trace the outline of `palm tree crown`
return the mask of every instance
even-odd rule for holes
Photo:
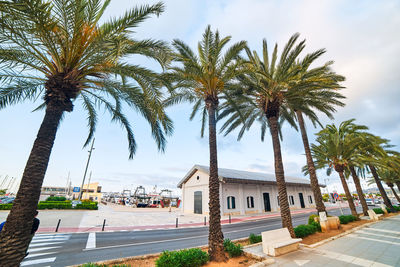
[[[33,1],[2,1],[0,8],[2,19],[0,23],[0,79],[1,83],[0,94],[0,109],[27,100],[36,100],[43,95],[44,102],[39,108],[52,104],[61,108],[65,111],[72,111],[75,100],[79,100],[87,113],[89,132],[85,145],[89,143],[96,128],[97,116],[96,110],[100,105],[111,114],[112,120],[120,123],[126,128],[129,144],[130,159],[135,154],[136,144],[130,123],[121,110],[123,102],[139,111],[151,125],[153,135],[160,149],[164,149],[165,143],[164,133],[172,133],[172,124],[163,109],[160,89],[163,85],[163,79],[156,73],[138,65],[126,63],[122,59],[137,54],[152,58],[161,63],[166,62],[168,49],[166,43],[149,39],[145,40],[136,40],[131,37],[131,30],[151,15],[159,15],[164,9],[163,4],[147,5],[127,11],[124,15],[99,25],[99,21],[111,1],[89,0],[58,0],[50,1],[37,0]]]

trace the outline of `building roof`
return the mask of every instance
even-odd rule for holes
[[[257,172],[253,172],[237,170],[221,168],[218,168],[218,172],[220,181],[235,182],[244,182],[242,183],[248,182],[255,183],[272,184],[276,183],[276,179],[274,174],[265,173]],[[194,165],[192,168],[178,184],[178,188],[181,188],[183,183],[185,183],[197,170],[202,171],[209,174],[209,167],[201,165]],[[285,175],[285,181],[287,184],[300,185],[311,185],[308,179],[293,177]],[[319,186],[324,187],[323,184]]]

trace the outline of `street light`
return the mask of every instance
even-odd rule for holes
[[[87,162],[83,178],[82,185],[80,191],[79,197],[78,200],[81,200],[83,193],[83,188],[88,168],[91,157],[92,152],[94,149],[94,144],[95,138],[93,138],[93,139],[90,150],[88,151],[89,153]]]

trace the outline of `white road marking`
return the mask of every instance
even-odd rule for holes
[[[384,229],[372,228],[366,228],[366,230],[371,231],[369,230],[374,231],[383,232],[396,234],[400,234],[400,232],[398,231],[388,230]]]
[[[363,234],[375,236],[382,238],[382,237],[387,238],[397,239],[400,240],[400,238],[395,236],[389,236],[384,234],[374,233],[370,231],[360,230],[357,231],[352,234],[361,234],[359,233]]]
[[[86,249],[92,249],[96,248],[96,233],[89,233],[87,242],[86,247]]]
[[[33,239],[31,243],[49,242],[54,241],[65,241],[69,239],[67,238],[47,238],[43,239]]]
[[[309,260],[294,260],[294,261],[298,266],[302,266],[308,263],[309,262],[311,261]]]
[[[43,256],[56,253],[56,251],[53,252],[49,252],[39,253],[32,253],[34,254],[29,253],[29,255],[24,258],[30,258]]]
[[[23,261],[20,265],[21,266],[28,266],[36,264],[46,263],[53,262],[56,260],[56,257],[52,257],[50,258],[46,258],[34,260]]]
[[[37,243],[38,244],[34,243],[36,244],[31,244],[30,247],[38,247],[50,245],[58,245],[65,242],[61,241],[55,241],[53,242]]]
[[[31,253],[47,250],[57,248],[61,248],[61,246],[52,246],[54,247],[48,247],[34,248],[30,248],[29,247],[28,252]]]
[[[389,244],[396,245],[400,246],[400,243],[396,242],[382,240],[378,239],[363,237],[359,236],[355,234],[350,234],[347,236],[351,237],[367,240],[373,241],[376,242],[386,243]]]

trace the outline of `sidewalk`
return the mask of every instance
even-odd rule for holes
[[[299,250],[279,257],[274,257],[275,263],[268,266],[281,266],[285,267],[300,266],[322,266],[326,267],[351,266],[378,266],[383,267],[396,266],[400,266],[400,215],[398,215],[365,227],[338,239],[329,242],[315,248],[309,248],[303,247]]]

